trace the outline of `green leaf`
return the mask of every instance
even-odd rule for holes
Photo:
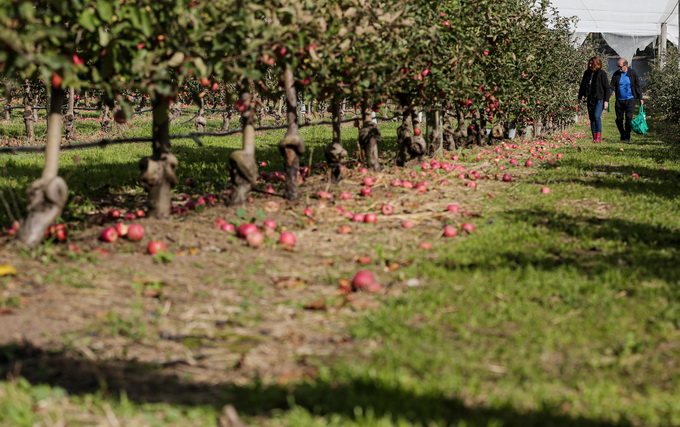
[[[96,7],[97,11],[101,19],[105,22],[110,22],[112,18],[113,13],[112,9],[111,2],[107,0],[98,0]]]
[[[94,14],[90,9],[85,9],[79,18],[79,24],[85,29],[91,32],[94,32],[96,28],[96,18]]]
[[[107,30],[103,27],[99,27],[98,30],[99,38],[99,42],[102,47],[107,47],[110,41],[110,35]]]
[[[248,211],[247,210],[243,208],[240,208],[236,210],[236,216],[241,219],[245,219],[248,215]]]

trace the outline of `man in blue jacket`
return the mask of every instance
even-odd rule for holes
[[[612,90],[615,94],[616,99],[615,103],[616,123],[621,136],[620,140],[624,142],[629,142],[631,134],[631,123],[635,109],[637,99],[642,104],[644,104],[637,74],[633,69],[628,67],[628,62],[625,58],[618,59],[618,70],[613,75],[610,85]]]

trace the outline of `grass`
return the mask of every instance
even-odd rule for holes
[[[103,419],[114,415],[122,424],[169,425],[214,425],[221,406],[200,397],[208,394],[235,405],[242,417],[256,425],[322,426],[453,425],[582,425],[680,425],[680,238],[678,199],[680,193],[680,148],[673,127],[650,120],[652,132],[628,144],[618,143],[612,117],[606,117],[603,144],[582,143],[564,151],[565,159],[557,165],[542,168],[478,205],[480,230],[467,238],[435,247],[435,253],[380,254],[416,261],[403,271],[405,277],[418,277],[421,284],[395,297],[384,299],[380,308],[359,317],[350,330],[358,346],[355,354],[319,367],[319,377],[313,381],[287,385],[209,385],[165,384],[157,402],[137,402],[106,392],[69,397],[62,389],[16,381],[0,383],[0,424],[28,425],[49,420]],[[95,198],[101,185],[133,186],[137,160],[149,147],[133,145],[67,154],[63,163],[73,190]],[[238,139],[206,139],[202,150],[189,143],[175,144],[183,165],[179,175],[203,177],[209,182],[224,182],[227,151],[238,145]],[[39,166],[31,156],[18,156],[1,164],[8,171],[0,180],[0,188],[28,183],[21,180]],[[279,132],[260,138],[262,158],[274,162]],[[330,136],[328,129],[305,129],[303,136],[317,151]],[[347,127],[346,146],[352,146],[357,131]],[[549,195],[538,194],[542,185],[552,188]],[[77,166],[73,156],[83,157]]]

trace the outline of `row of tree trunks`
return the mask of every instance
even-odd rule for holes
[[[47,136],[45,152],[45,162],[42,176],[30,186],[27,193],[28,205],[28,214],[21,225],[18,235],[18,239],[29,247],[33,247],[40,243],[47,229],[59,216],[66,202],[68,194],[68,188],[65,181],[58,174],[58,160],[61,140],[62,122],[62,104],[64,96],[64,90],[52,88],[51,93],[51,101],[48,116]]]
[[[420,124],[417,119],[417,115],[413,105],[408,102],[402,104],[402,123],[397,130],[398,149],[397,160],[397,166],[403,166],[412,159],[420,160],[422,156],[426,153],[427,145],[423,136]]]

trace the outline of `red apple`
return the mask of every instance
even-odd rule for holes
[[[363,196],[369,196],[372,194],[372,190],[371,187],[362,187],[360,191],[360,194]]]
[[[254,232],[259,232],[258,228],[255,224],[249,223],[243,223],[238,227],[237,231],[238,235],[243,238],[247,237],[248,235]]]
[[[151,240],[147,246],[147,252],[152,255],[155,255],[159,253],[163,253],[167,251],[166,245],[164,242],[155,240]]]
[[[277,228],[277,224],[276,221],[272,220],[265,220],[263,223],[263,228],[267,229],[274,230]]]
[[[121,214],[120,210],[116,209],[113,209],[109,211],[108,216],[113,219],[117,219],[121,217]]]
[[[348,224],[344,224],[340,226],[337,231],[338,234],[351,234],[352,230],[351,226],[347,225]]]
[[[58,74],[55,72],[53,72],[51,79],[51,83],[53,88],[57,89],[61,88],[62,82],[63,82],[63,78]]]
[[[530,167],[533,166],[533,162],[530,158],[529,160],[526,160],[525,165],[526,167]]]
[[[376,181],[374,178],[370,177],[364,177],[363,182],[364,185],[369,187],[373,186],[376,182]]]
[[[222,218],[218,218],[214,220],[213,224],[213,228],[218,229],[220,229],[222,225],[226,223],[226,220]]]
[[[377,223],[377,215],[373,213],[369,213],[364,216],[364,222],[366,223],[370,223],[374,224]]]
[[[419,244],[419,248],[423,249],[428,250],[432,249],[432,244],[428,242],[422,242]]]
[[[357,263],[361,264],[366,265],[371,263],[371,258],[368,256],[362,256],[356,259]]]
[[[339,195],[342,200],[347,200],[352,198],[352,194],[348,191],[341,191]]]
[[[545,186],[541,188],[540,193],[543,194],[547,194],[551,193],[551,189],[549,187],[545,187]]]
[[[352,286],[353,290],[357,291],[361,290],[365,290],[371,285],[375,283],[375,278],[372,272],[368,270],[359,270],[355,275],[352,280]]]
[[[388,204],[382,204],[381,209],[382,214],[385,215],[392,215],[394,212],[394,208],[392,205]]]
[[[507,173],[505,173],[502,178],[503,181],[506,182],[511,182],[513,179],[511,175]]]
[[[118,233],[114,227],[106,227],[102,232],[100,236],[100,238],[102,241],[111,243],[116,241],[118,237]]]
[[[249,246],[254,247],[259,247],[263,245],[264,241],[264,236],[261,232],[257,231],[255,231],[250,233],[246,236],[246,240]]]
[[[414,131],[414,135],[416,136],[420,136],[422,134],[422,130],[419,128],[415,128]]]
[[[286,246],[291,246],[291,247],[296,245],[296,239],[295,235],[291,232],[286,231],[281,233],[279,240],[280,243]]]
[[[475,181],[469,181],[466,185],[467,187],[475,189],[477,185]]]
[[[447,207],[447,211],[452,213],[456,214],[459,212],[460,208],[458,205],[454,204],[449,204]]]
[[[406,229],[410,229],[414,227],[415,227],[415,223],[407,220],[402,222],[402,227]]]
[[[453,226],[449,225],[445,225],[443,229],[443,236],[446,237],[456,237],[458,232],[456,228]]]
[[[364,222],[364,215],[362,214],[353,214],[352,218],[352,222]]]
[[[115,224],[115,229],[119,236],[121,237],[126,235],[128,231],[128,226],[121,222],[119,222]]]
[[[465,232],[470,233],[474,231],[475,230],[475,226],[471,223],[463,223],[461,226],[461,230]]]
[[[139,224],[136,223],[129,225],[126,236],[129,240],[135,241],[139,241],[143,238],[145,234],[145,230],[143,226]]]
[[[230,223],[223,223],[222,225],[221,223],[220,229],[221,231],[231,233],[235,233],[236,231],[236,229],[234,225]]]

